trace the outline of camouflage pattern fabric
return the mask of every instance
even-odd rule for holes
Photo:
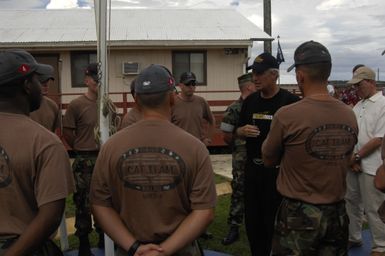
[[[75,235],[79,237],[81,236],[88,235],[92,230],[92,223],[90,207],[89,198],[90,185],[93,171],[97,157],[96,153],[94,156],[89,154],[85,155],[78,153],[76,156],[72,166],[74,174],[74,178],[76,187],[76,191],[73,195],[73,200],[76,208],[75,217],[75,226],[76,230]],[[95,223],[95,229],[100,235],[102,232],[99,227]]]
[[[170,256],[203,256],[203,254],[201,249],[197,241],[192,242],[194,243],[188,245],[182,249],[178,252]],[[126,252],[119,247],[118,248],[116,252],[116,256],[126,256],[127,254],[127,252]]]
[[[228,220],[228,224],[233,225],[239,226],[243,223],[244,207],[244,173],[247,154],[245,145],[235,146],[235,150],[232,153],[232,174],[233,178],[231,182],[232,192],[230,206],[229,216]]]
[[[231,146],[232,148],[232,174],[233,178],[231,182],[232,191],[228,221],[228,224],[231,225],[239,226],[243,223],[244,207],[244,174],[245,166],[247,155],[245,144],[246,144],[245,140],[236,138]],[[243,100],[240,98],[229,106],[226,110],[225,114],[223,118],[222,123],[228,124],[234,127],[232,132],[234,133],[237,127],[242,106]]]
[[[330,255],[337,256],[347,255],[348,237],[348,217],[346,213],[344,202],[327,205],[314,205],[290,199],[284,198],[277,213],[273,242],[272,255],[278,256],[299,255],[322,255],[326,256]]]

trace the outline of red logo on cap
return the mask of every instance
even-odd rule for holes
[[[21,74],[25,74],[29,72],[30,70],[30,66],[27,65],[27,64],[23,64],[18,68],[18,72],[23,73]]]
[[[171,77],[169,77],[169,81],[168,82],[169,86],[172,86],[174,83],[174,79]]]

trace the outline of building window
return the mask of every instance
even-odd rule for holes
[[[173,51],[173,73],[177,81],[179,82],[179,79],[182,73],[188,71],[192,72],[196,75],[197,81],[197,85],[207,85],[207,61],[206,52],[202,51]]]
[[[72,52],[71,55],[71,72],[72,86],[73,88],[86,87],[84,84],[84,72],[86,68],[89,63],[92,63],[97,61],[97,56],[96,52]]]

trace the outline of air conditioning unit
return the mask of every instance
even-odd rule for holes
[[[135,62],[123,62],[122,65],[122,74],[125,75],[135,75],[139,74],[139,63]]]

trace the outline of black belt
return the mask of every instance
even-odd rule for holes
[[[320,204],[307,202],[300,200],[295,199],[287,197],[284,196],[283,199],[284,199],[291,202],[297,203],[301,203],[313,205],[320,208],[325,207],[333,207],[338,206],[345,203],[345,200],[341,200],[336,202],[325,204]]]
[[[100,151],[75,151],[76,156],[77,155],[86,156],[97,156],[99,152]]]

